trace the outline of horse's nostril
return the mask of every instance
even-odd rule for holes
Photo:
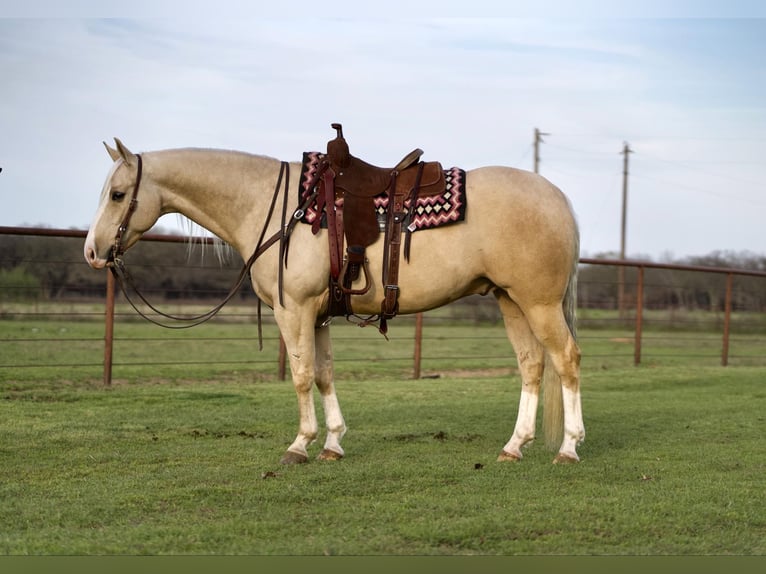
[[[85,250],[85,257],[87,262],[91,265],[97,262],[98,259],[96,251],[92,246],[88,246]]]

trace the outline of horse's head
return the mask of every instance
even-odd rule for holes
[[[88,233],[84,247],[85,259],[92,268],[104,268],[110,260],[120,255],[139,240],[143,233],[152,227],[161,214],[158,191],[143,169],[143,161],[141,156],[132,153],[120,140],[115,138],[116,150],[103,143],[114,163],[108,175],[101,194],[97,211]]]

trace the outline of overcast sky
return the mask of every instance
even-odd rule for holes
[[[329,123],[341,122],[354,154],[378,165],[392,165],[416,146],[426,151],[423,158],[466,168],[502,164],[532,170],[534,128],[544,131],[539,171],[569,195],[580,222],[583,256],[619,251],[624,141],[629,144],[627,253],[659,260],[727,250],[766,254],[766,24],[746,2],[740,13],[700,1],[708,10],[643,15],[595,8],[559,13],[523,13],[518,17],[479,1],[474,15],[462,10],[416,10],[401,18],[397,9],[331,10],[332,2],[286,2],[264,9],[220,10],[210,15],[192,2],[164,2],[147,11],[140,1],[113,11],[93,2],[33,2],[20,8],[0,0],[0,17],[0,31],[0,226],[43,225],[60,228],[87,228],[111,163],[100,142],[117,136],[135,152],[189,146],[237,149],[297,161],[304,150],[322,150],[333,134]],[[166,230],[176,225],[175,217],[160,220]]]

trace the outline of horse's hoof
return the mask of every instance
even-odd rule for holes
[[[504,450],[503,450],[497,458],[497,462],[503,462],[508,461],[515,462],[520,461],[522,457],[520,454],[516,454],[510,453]]]
[[[579,462],[579,457],[575,454],[561,453],[560,451],[553,460],[553,464],[571,464]]]
[[[280,460],[280,464],[286,465],[301,464],[308,462],[308,458],[306,455],[290,451],[287,451]]]
[[[318,460],[333,461],[341,460],[344,455],[335,451],[327,449],[323,449],[317,457]]]

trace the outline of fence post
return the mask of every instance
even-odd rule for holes
[[[728,273],[727,275],[725,301],[725,311],[723,335],[723,339],[721,365],[726,367],[728,364],[729,346],[730,322],[732,302],[733,273]]]
[[[641,360],[642,332],[643,293],[644,281],[644,266],[638,266],[638,276],[636,302],[635,342],[634,345],[634,365],[639,365]]]
[[[107,271],[106,288],[105,321],[104,369],[104,384],[110,387],[112,380],[113,335],[114,331],[115,295],[115,286],[114,277],[111,271]]]
[[[416,314],[415,333],[414,356],[414,367],[413,378],[417,380],[421,375],[422,342],[423,314],[422,312]]]
[[[286,379],[286,346],[281,334],[280,334],[279,338],[279,342],[278,375],[279,379],[283,381]]]

